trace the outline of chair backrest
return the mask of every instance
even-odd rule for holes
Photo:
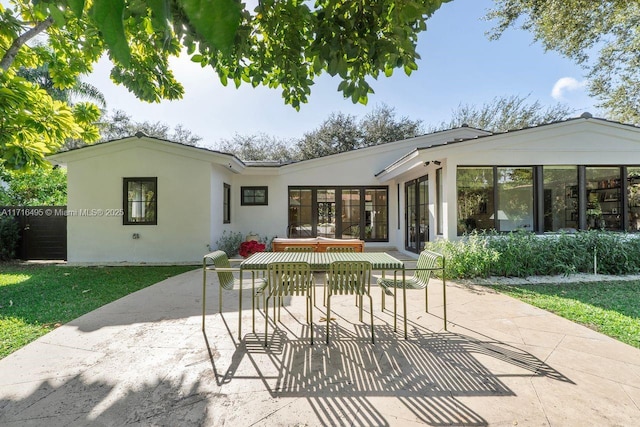
[[[284,248],[284,252],[313,252],[315,251],[315,247],[313,246],[288,246]]]
[[[330,295],[337,294],[356,294],[361,295],[367,293],[370,287],[371,277],[371,263],[362,261],[333,261],[330,266],[327,276],[327,284]]]
[[[312,285],[313,279],[311,269],[309,264],[305,262],[276,262],[267,264],[267,273],[268,283],[271,289],[271,294],[286,296],[309,295],[308,293]]]
[[[354,247],[344,246],[329,246],[327,247],[326,248],[326,252],[355,252],[355,248]]]
[[[426,284],[429,280],[433,270],[423,270],[426,269],[430,269],[437,268],[439,259],[443,258],[443,255],[431,251],[425,250],[420,253],[416,266],[415,277],[422,281]]]
[[[227,254],[221,250],[217,250],[207,256],[210,260],[211,259],[216,270],[220,268],[230,268],[231,266]],[[218,279],[221,287],[227,290],[233,289],[235,279],[232,272],[217,271]]]

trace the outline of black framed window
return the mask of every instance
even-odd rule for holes
[[[246,206],[253,206],[268,205],[268,187],[264,186],[245,186],[241,188],[241,205]]]
[[[136,178],[123,178],[123,208],[124,212],[123,219],[123,225],[157,225],[157,177],[138,177]]]
[[[289,187],[288,224],[288,237],[301,238],[305,237],[358,238],[367,241],[388,241],[388,187]]]
[[[227,224],[231,222],[231,187],[229,184],[223,183],[223,223]]]
[[[550,166],[516,167],[492,166],[458,166],[457,173],[458,235],[475,230],[495,229],[499,231],[528,230],[539,233],[577,230],[640,231],[640,165],[623,166],[615,165],[554,165]]]

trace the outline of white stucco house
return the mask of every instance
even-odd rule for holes
[[[230,154],[137,135],[49,156],[50,162],[68,167],[68,262],[73,263],[186,263],[199,262],[225,231],[295,238],[313,237],[358,238],[365,240],[367,249],[394,247],[406,252],[418,252],[427,240],[454,239],[471,230],[495,229],[502,231],[521,229],[541,234],[594,228],[634,232],[640,231],[640,127],[594,118],[585,113],[578,118],[496,134],[474,128],[462,127],[344,153],[288,164],[244,162]]]

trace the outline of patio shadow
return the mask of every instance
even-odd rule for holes
[[[318,344],[310,346],[308,325],[301,325],[300,338],[291,339],[283,330],[277,330],[269,335],[270,346],[264,347],[264,334],[247,334],[237,346],[229,368],[225,374],[218,374],[212,357],[213,372],[226,383],[236,380],[259,379],[272,398],[305,398],[323,425],[390,425],[389,412],[382,411],[376,403],[379,398],[395,398],[418,422],[435,425],[487,426],[484,418],[461,402],[460,397],[475,396],[515,396],[500,378],[501,375],[527,377],[540,376],[571,383],[569,379],[533,355],[502,342],[489,339],[482,340],[454,332],[435,333],[419,327],[412,328],[411,340],[404,340],[387,325],[375,325],[376,345],[371,345],[369,326],[363,323],[348,331],[332,321],[330,330],[331,344],[325,345],[325,328],[314,324],[314,333]],[[234,374],[244,357],[251,361],[256,376]],[[487,355],[493,360],[491,365],[500,364],[499,374],[481,362]]]

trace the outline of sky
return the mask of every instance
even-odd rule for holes
[[[284,103],[279,90],[243,85],[238,89],[231,83],[226,87],[222,86],[211,68],[202,68],[185,58],[176,59],[172,64],[176,77],[185,86],[185,94],[182,100],[151,104],[139,101],[125,89],[109,80],[110,62],[105,59],[97,64],[93,73],[83,80],[94,85],[105,94],[108,110],[124,110],[136,121],[161,121],[173,127],[180,124],[202,138],[200,145],[215,148],[220,140],[232,138],[235,134],[244,135],[265,134],[281,139],[296,139],[317,128],[332,113],[340,112],[362,117],[377,106],[385,104],[395,109],[397,118],[404,117],[421,121],[427,126],[447,121],[459,104],[482,105],[497,97],[510,96],[528,97],[529,102],[538,101],[546,107],[560,102],[575,110],[575,117],[586,111],[598,116],[598,110],[586,90],[583,70],[572,62],[553,52],[545,52],[540,43],[534,43],[531,33],[517,29],[509,29],[498,41],[490,41],[485,33],[492,28],[492,23],[482,19],[493,4],[492,0],[455,0],[444,4],[427,23],[427,31],[420,34],[418,45],[419,55],[418,70],[407,76],[398,68],[390,78],[383,77],[368,80],[376,93],[370,94],[368,105],[354,104],[337,91],[339,79],[324,75],[317,79],[308,102],[297,111]]]

